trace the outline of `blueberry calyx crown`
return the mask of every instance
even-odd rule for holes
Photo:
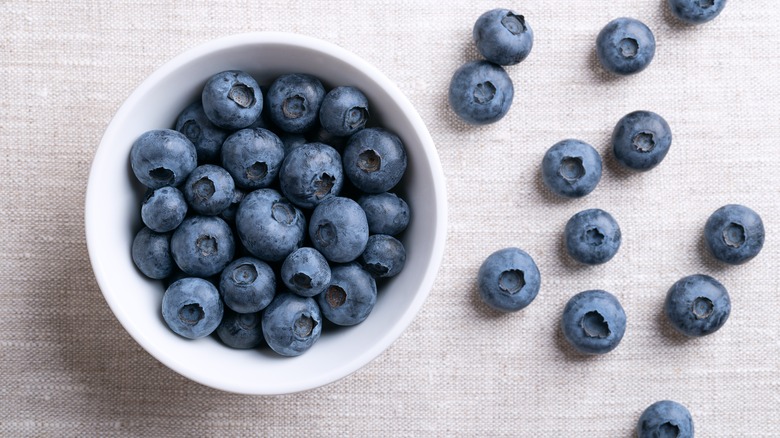
[[[475,87],[473,95],[474,102],[480,104],[486,104],[493,100],[495,96],[496,92],[496,88],[494,84],[488,80],[484,82],[478,83]]]
[[[514,35],[519,35],[527,31],[527,27],[525,23],[524,15],[518,15],[511,11],[510,11],[501,19],[501,23],[508,31]]]
[[[248,108],[254,105],[256,102],[254,95],[254,90],[250,87],[242,83],[237,83],[232,86],[228,93],[228,98],[234,102],[238,105],[243,108]]]
[[[523,271],[518,269],[510,269],[512,270],[503,271],[500,275],[498,281],[500,289],[505,292],[511,295],[518,293],[525,285],[525,275]]]
[[[581,326],[586,336],[593,338],[601,338],[599,339],[607,338],[611,333],[608,322],[604,318],[599,312],[594,310],[586,313],[581,320]]]

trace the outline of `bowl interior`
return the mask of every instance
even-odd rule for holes
[[[400,91],[380,72],[354,55],[334,45],[304,36],[280,33],[258,33],[239,35],[213,41],[183,54],[163,66],[139,86],[122,106],[108,126],[93,161],[88,184],[85,216],[88,248],[95,275],[107,302],[123,326],[140,345],[165,365],[194,381],[227,391],[254,394],[290,393],[327,384],[351,373],[377,356],[389,346],[409,324],[427,297],[442,258],[446,231],[446,198],[443,175],[432,140],[420,117]],[[223,346],[213,337],[192,341],[177,336],[168,329],[161,317],[160,306],[164,289],[162,283],[144,278],[134,266],[130,256],[130,248],[134,234],[141,226],[139,213],[141,189],[135,181],[129,166],[129,152],[133,141],[146,130],[172,127],[178,114],[186,105],[199,98],[202,87],[211,75],[227,69],[246,70],[262,84],[285,72],[310,73],[320,78],[327,86],[352,85],[361,89],[369,98],[372,121],[398,134],[407,148],[409,167],[398,191],[410,205],[413,220],[402,237],[408,253],[405,270],[381,288],[377,304],[368,319],[355,327],[325,331],[313,348],[299,357],[285,358],[265,350],[236,350]]]

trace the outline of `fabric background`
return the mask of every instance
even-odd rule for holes
[[[671,398],[690,407],[699,437],[780,437],[780,304],[778,270],[780,216],[778,150],[780,143],[780,9],[770,0],[731,1],[718,19],[699,27],[679,26],[667,11],[665,0],[495,3],[484,1],[195,1],[181,2],[81,0],[68,2],[0,0],[0,209],[0,434],[7,436],[444,436],[629,437],[643,408],[657,400]],[[409,329],[380,357],[349,377],[310,392],[274,397],[232,395],[192,383],[157,362],[131,339],[108,309],[91,272],[84,236],[83,206],[89,166],[104,129],[122,102],[145,77],[177,54],[215,37],[260,30],[290,31],[323,38],[358,54],[394,80],[417,108],[435,140],[447,179],[449,223],[445,258],[430,296]],[[526,62],[508,69],[516,88],[515,103],[506,118],[491,126],[469,127],[458,121],[447,107],[446,90],[453,70],[478,56],[470,40],[473,23],[482,12],[503,5],[524,14],[535,32],[535,47]],[[565,345],[557,325],[565,302],[577,291],[601,287],[617,295],[628,313],[628,330],[621,345],[607,356],[582,358]],[[662,318],[664,293],[680,277],[698,272],[715,276],[730,290],[734,310],[724,329],[709,337],[687,340],[675,334]],[[511,245],[522,247],[536,259],[544,278],[538,299],[522,312],[503,316],[488,310],[477,298],[475,280],[480,263],[492,251]],[[761,214],[768,234],[763,252],[749,264],[731,268],[715,263],[704,251],[701,229],[709,214],[725,203],[744,203]],[[611,129],[621,116],[639,108],[663,114],[673,129],[674,143],[665,161],[652,172],[636,175],[619,169],[607,149]],[[571,136],[592,143],[606,159],[600,187],[584,199],[561,201],[551,196],[540,183],[539,164],[547,147]],[[655,60],[647,70],[627,79],[607,76],[595,62],[594,37],[607,21],[622,15],[640,18],[654,30],[658,42]],[[613,261],[593,268],[574,265],[562,252],[562,230],[570,215],[589,207],[605,208],[617,218],[623,231],[624,244]]]

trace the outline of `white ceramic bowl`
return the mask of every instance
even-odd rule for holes
[[[322,386],[348,375],[378,356],[397,339],[419,311],[432,286],[443,255],[446,230],[446,198],[443,172],[431,137],[419,115],[402,93],[385,75],[355,55],[335,45],[313,38],[287,33],[249,33],[223,38],[201,45],[173,59],[151,75],[126,100],[107,127],[92,164],[87,188],[85,218],[88,249],[95,276],[107,302],[121,324],[138,343],[159,361],[180,374],[202,384],[230,392],[252,394],[278,394],[295,392]],[[191,341],[178,336],[168,329],[161,316],[162,282],[148,280],[140,274],[131,260],[130,249],[134,234],[141,226],[139,213],[141,193],[129,167],[129,152],[133,141],[146,130],[172,127],[180,111],[198,98],[207,78],[228,68],[248,71],[262,84],[285,72],[310,73],[322,79],[326,86],[352,85],[361,89],[369,99],[372,120],[398,134],[404,142],[408,153],[408,171],[397,192],[407,199],[412,213],[411,223],[403,237],[407,252],[405,270],[381,288],[377,304],[366,321],[354,327],[323,332],[322,337],[310,350],[298,357],[286,358],[264,350],[234,350],[223,345],[212,337]]]

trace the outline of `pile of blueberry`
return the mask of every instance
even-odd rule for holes
[[[480,16],[474,26],[473,37],[479,52],[487,60],[468,63],[455,72],[450,84],[449,97],[452,110],[465,122],[476,125],[496,122],[508,112],[513,96],[512,82],[501,65],[510,65],[522,61],[530,51],[534,34],[524,17],[506,9],[494,9]],[[616,296],[604,290],[587,290],[572,296],[563,309],[561,327],[564,337],[581,354],[605,354],[616,348],[622,339],[626,329],[626,314]],[[724,325],[730,314],[731,305],[727,289],[709,275],[695,274],[677,280],[667,292],[664,311],[671,326],[688,338],[712,334]],[[535,299],[540,289],[540,271],[531,256],[520,248],[510,247],[493,252],[484,260],[477,274],[478,291],[483,302],[497,311],[512,312],[523,309]],[[612,151],[617,162],[631,171],[643,172],[653,169],[665,158],[672,142],[671,128],[661,116],[649,111],[633,111],[619,120],[612,133]],[[765,232],[760,216],[754,211],[742,205],[728,204],[714,211],[706,222],[703,233],[707,248],[715,259],[726,264],[742,264],[754,258],[763,246]],[[554,144],[544,155],[541,166],[544,185],[555,195],[566,198],[581,198],[594,190],[602,176],[602,159],[594,147],[580,140],[567,139]],[[653,59],[655,51],[655,37],[648,27],[639,20],[622,17],[609,22],[596,37],[596,55],[605,70],[618,75],[635,74],[645,69]],[[570,218],[563,232],[567,254],[575,261],[587,265],[605,264],[614,257],[620,248],[622,237],[620,228],[614,217],[604,210],[595,208],[578,212]],[[693,437],[693,423],[690,412],[678,402],[663,400],[649,406],[641,415],[637,428],[638,437],[666,436]],[[674,16],[690,24],[700,24],[714,19],[725,6],[726,0],[669,0],[668,4]]]
[[[172,331],[186,338],[195,339],[215,334],[228,347],[247,349],[261,346],[264,340],[272,350],[284,356],[300,356],[320,338],[324,320],[336,326],[353,326],[365,320],[376,304],[379,283],[401,272],[407,255],[400,236],[410,222],[409,204],[393,192],[405,174],[407,163],[406,149],[397,134],[370,124],[368,98],[356,87],[340,86],[327,90],[319,79],[309,74],[290,73],[279,76],[265,89],[247,72],[231,70],[216,74],[206,82],[200,99],[181,111],[174,128],[146,131],[132,145],[130,155],[131,170],[147,190],[141,206],[142,229],[136,233],[132,246],[132,259],[140,271],[149,278],[163,280],[167,286],[162,299],[162,316]]]

